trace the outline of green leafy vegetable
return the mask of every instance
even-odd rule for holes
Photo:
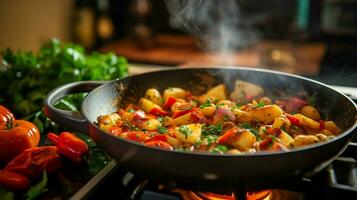
[[[37,111],[41,110],[43,101],[46,95],[54,88],[65,83],[70,82],[84,80],[109,80],[126,76],[128,71],[126,59],[122,57],[118,57],[113,53],[108,53],[104,54],[95,52],[86,55],[84,48],[78,45],[72,44],[61,44],[59,40],[54,39],[43,45],[37,53],[20,51],[15,52],[10,49],[6,49],[1,52],[2,61],[0,65],[0,81],[7,84],[0,84],[0,89],[2,92],[0,95],[0,104],[4,104],[18,116],[25,117]],[[72,99],[68,99],[67,106],[74,102]]]
[[[31,187],[26,194],[27,200],[31,200],[34,199],[44,193],[48,191],[48,189],[46,188],[48,180],[46,171],[45,173],[44,171],[42,178],[42,180],[34,186]]]

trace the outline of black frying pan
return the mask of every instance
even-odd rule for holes
[[[121,165],[128,168],[135,173],[142,175],[150,179],[166,183],[176,183],[193,188],[202,189],[209,187],[216,187],[232,188],[241,187],[245,188],[262,184],[273,181],[278,181],[313,174],[325,167],[345,149],[353,134],[353,131],[356,127],[356,104],[344,95],[328,86],[313,80],[294,75],[266,70],[235,67],[233,68],[219,67],[221,68],[207,68],[179,69],[146,73],[104,83],[91,81],[70,83],[59,87],[49,93],[44,103],[45,114],[54,121],[64,126],[88,134],[98,145]],[[99,128],[96,124],[98,116],[117,111],[118,106],[123,106],[130,102],[135,103],[142,97],[147,89],[153,87],[162,90],[168,87],[179,87],[190,90],[197,94],[201,94],[209,88],[219,83],[223,83],[232,88],[236,79],[248,81],[262,86],[269,95],[277,95],[281,94],[292,95],[302,91],[307,92],[310,96],[314,95],[319,110],[331,120],[334,120],[343,131],[338,137],[330,141],[293,149],[288,152],[262,152],[244,155],[218,155],[210,153],[184,152],[178,152],[149,147],[123,139],[112,136]],[[52,106],[67,94],[91,91],[82,103],[81,112],[77,113],[60,110]]]

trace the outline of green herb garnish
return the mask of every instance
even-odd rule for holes
[[[179,129],[179,131],[185,135],[186,139],[187,139],[188,135],[192,134],[192,131],[185,125],[181,125]]]
[[[135,109],[131,108],[130,109],[129,108],[127,112],[132,113],[136,112],[135,111]]]
[[[211,102],[210,100],[207,100],[202,104],[200,106],[201,109],[206,107],[210,107],[212,103]]]
[[[229,151],[228,150],[228,148],[226,146],[222,145],[217,145],[213,150],[212,148],[212,152],[219,153],[223,152],[222,153]]]
[[[218,135],[222,133],[222,124],[220,123],[216,125],[203,126],[202,129],[202,135],[206,136],[209,135]]]
[[[165,118],[161,116],[156,119],[161,123],[163,123],[165,119],[163,119]]]
[[[256,108],[260,108],[265,106],[265,103],[263,102],[259,102],[258,104],[257,102]]]
[[[157,128],[158,132],[162,134],[167,133],[168,129],[167,128],[162,126],[158,126]]]

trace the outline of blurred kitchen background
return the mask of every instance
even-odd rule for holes
[[[55,37],[65,42],[73,42],[81,44],[89,51],[113,51],[127,58],[131,66],[132,73],[158,68],[173,67],[231,65],[254,67],[260,67],[299,74],[310,77],[329,84],[357,87],[357,0],[268,0],[264,1],[252,0],[208,0],[204,1],[152,0],[63,0],[59,1],[37,0],[0,0],[0,50],[9,47],[15,49],[32,50],[36,51],[45,40]]]

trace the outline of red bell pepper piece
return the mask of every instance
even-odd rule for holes
[[[320,130],[324,130],[325,128],[325,122],[322,120],[319,121],[320,125]]]
[[[273,142],[273,137],[266,137],[264,140],[259,143],[259,148],[265,150],[272,146],[274,141]]]
[[[238,128],[236,127],[234,127],[230,129],[223,134],[224,135],[219,136],[217,140],[219,144],[223,144],[224,143],[232,136],[238,131]]]
[[[40,147],[30,148],[25,150],[19,155],[14,158],[6,165],[5,170],[14,172],[25,175],[29,177],[37,177],[42,175],[44,171],[51,173],[55,171],[61,167],[61,162],[60,157],[58,153],[58,148],[55,146],[42,146]]]
[[[300,126],[300,122],[297,118],[292,115],[288,114],[286,114],[286,116],[289,120],[291,123],[292,124],[298,126]]]
[[[155,140],[157,141],[149,141],[145,143],[146,146],[155,147],[166,149],[171,150],[173,150],[173,147],[169,144],[166,142],[159,140]]]
[[[24,190],[30,187],[30,183],[29,179],[25,176],[14,172],[4,170],[0,170],[0,186],[2,186],[9,189],[16,190]]]
[[[109,134],[110,133],[115,136],[120,136],[123,131],[121,127],[116,126],[112,126],[114,127],[109,128],[108,132],[109,130]]]
[[[173,97],[169,96],[166,100],[163,106],[163,107],[167,109],[171,108],[172,105],[176,102],[177,102],[177,99]]]
[[[145,142],[158,141],[162,141],[167,142],[167,138],[166,135],[160,134],[161,135],[157,135],[145,141]]]
[[[150,139],[149,135],[141,131],[131,131],[127,133],[127,139],[137,141],[145,141],[149,139]]]
[[[189,110],[183,110],[175,111],[172,116],[173,120],[174,119],[181,116],[186,114],[192,111],[192,109],[187,109]]]
[[[58,149],[58,153],[70,159],[75,162],[80,162],[82,158],[82,156],[88,152],[88,145],[83,141],[73,134],[69,132],[62,132],[59,136],[53,133],[48,133],[47,137],[52,143],[56,145]]]
[[[169,113],[165,111],[159,107],[156,107],[152,109],[149,113],[150,114],[158,115],[159,116],[166,115]]]

